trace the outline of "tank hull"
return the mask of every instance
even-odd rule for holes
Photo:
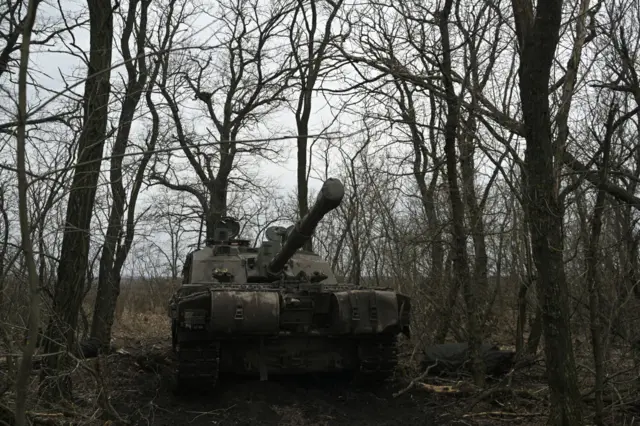
[[[281,291],[277,289],[238,286],[233,288],[221,289],[211,288],[178,295],[178,302],[172,304],[173,311],[169,313],[184,333],[198,332],[198,336],[206,335],[210,339],[219,339],[228,336],[281,336],[286,333],[337,337],[408,332],[410,307],[410,301],[408,297],[387,289],[341,289],[318,291]]]
[[[396,340],[399,333],[408,334],[410,307],[409,298],[387,289],[352,289],[337,288],[316,292],[286,292],[253,287],[249,288],[210,289],[191,292],[174,305],[172,334],[178,360],[177,385],[182,388],[198,389],[214,387],[220,372],[256,376],[265,381],[271,375],[285,375],[315,373],[353,373],[365,380],[383,380],[392,374],[397,362]]]

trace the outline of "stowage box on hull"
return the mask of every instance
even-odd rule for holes
[[[278,335],[282,332],[303,333],[332,336],[363,335],[386,333],[396,334],[405,331],[402,326],[410,307],[407,298],[392,291],[372,290],[353,290],[321,293],[313,295],[305,294],[282,294],[276,291],[224,290],[211,290],[187,295],[179,304],[179,313],[176,318],[180,327],[186,331],[201,331],[195,335],[210,338],[224,338],[230,335],[238,336],[259,335]]]

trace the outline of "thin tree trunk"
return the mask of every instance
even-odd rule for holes
[[[589,242],[587,250],[586,263],[586,275],[589,292],[589,308],[590,328],[593,352],[595,373],[595,412],[594,423],[599,426],[603,425],[603,388],[604,382],[602,336],[600,320],[600,293],[597,272],[598,256],[597,252],[599,239],[602,226],[602,212],[604,207],[605,193],[603,189],[598,189],[592,222],[591,236]],[[605,158],[609,154],[605,152]],[[606,161],[603,167],[606,168]]]
[[[478,308],[474,290],[472,286],[466,247],[466,236],[464,222],[464,207],[458,182],[456,143],[458,126],[460,121],[459,104],[458,98],[455,92],[452,77],[449,28],[448,20],[453,6],[453,0],[446,0],[439,16],[439,25],[442,47],[442,62],[443,78],[445,83],[447,111],[444,134],[445,138],[445,149],[447,173],[452,214],[453,230],[453,240],[454,286],[463,289],[464,298],[467,310],[468,328],[468,341],[474,379],[475,383],[480,386],[484,385],[485,371],[484,364],[479,352],[481,342],[480,317],[483,313]]]
[[[322,35],[317,38],[318,20],[317,1],[308,2],[298,1],[298,6],[294,13],[294,17],[290,33],[290,40],[301,87],[297,101],[297,107],[295,112],[298,135],[297,142],[297,172],[298,206],[299,217],[306,215],[309,209],[308,203],[307,153],[309,129],[309,121],[311,116],[313,91],[321,71],[327,47],[332,35],[331,26],[344,0],[339,0],[335,2],[326,2],[331,8]],[[306,58],[300,58],[298,52],[304,50],[299,46],[295,46],[295,39],[299,34],[294,33],[296,19],[301,15],[305,25],[307,43],[304,47],[307,53]],[[304,250],[312,250],[312,238],[309,238],[304,246]],[[304,6],[308,6],[311,16],[308,16]]]
[[[106,350],[109,346],[117,299],[120,293],[121,268],[116,265],[117,250],[123,231],[123,220],[125,209],[126,193],[122,180],[122,160],[127,148],[136,109],[147,81],[147,69],[144,57],[144,37],[146,37],[147,11],[150,1],[130,0],[126,23],[121,40],[121,45],[124,59],[128,61],[126,65],[128,76],[128,83],[120,116],[118,130],[112,152],[110,178],[110,182],[113,199],[100,261],[97,294],[91,329],[91,337],[97,339]],[[135,21],[137,6],[141,2],[140,21],[137,39],[139,71],[135,67],[131,59],[129,44]],[[135,204],[129,203],[129,208],[134,210]],[[138,196],[134,189],[132,197]],[[146,166],[146,162],[142,162],[140,167]],[[125,258],[121,260],[122,264],[126,259],[126,253]]]
[[[448,285],[449,289],[445,306],[440,311],[440,321],[435,332],[434,341],[437,344],[442,344],[444,343],[449,332],[459,291],[458,283],[455,279],[451,280],[451,268],[452,270],[451,261],[453,254],[450,250],[444,263],[443,282]],[[447,288],[444,285],[443,288]]]
[[[27,110],[27,87],[28,69],[32,29],[35,21],[39,0],[29,0],[27,7],[27,16],[24,23],[22,38],[19,74],[17,145],[17,168],[19,215],[22,247],[26,263],[30,297],[28,328],[28,342],[24,349],[16,383],[15,422],[17,426],[24,426],[26,422],[26,407],[28,391],[28,381],[31,374],[33,355],[37,344],[40,321],[40,294],[39,283],[30,232],[27,201],[27,193],[28,183],[26,171],[26,132]]]

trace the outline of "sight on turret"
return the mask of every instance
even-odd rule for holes
[[[314,252],[300,250],[315,231],[319,223],[342,202],[345,192],[342,181],[329,178],[323,185],[310,211],[290,227],[272,226],[265,231],[266,240],[258,247],[250,246],[249,240],[237,239],[241,226],[234,218],[221,218],[214,231],[214,238],[204,247],[189,254],[185,263],[183,284],[172,297],[169,304],[173,344],[178,360],[176,375],[178,389],[213,388],[220,371],[259,375],[265,381],[269,374],[295,374],[313,372],[350,371],[361,377],[383,379],[391,374],[397,362],[396,339],[401,333],[409,337],[410,311],[410,298],[389,288],[365,288],[338,281],[328,262]]]

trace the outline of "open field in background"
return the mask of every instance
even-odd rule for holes
[[[115,346],[124,343],[119,340],[138,339],[142,341],[146,339],[155,339],[170,338],[170,326],[168,314],[168,303],[172,294],[179,286],[181,279],[174,280],[161,278],[152,279],[124,280],[116,308],[113,336]],[[84,306],[87,313],[92,312],[92,308],[95,297],[95,290],[88,293]]]

